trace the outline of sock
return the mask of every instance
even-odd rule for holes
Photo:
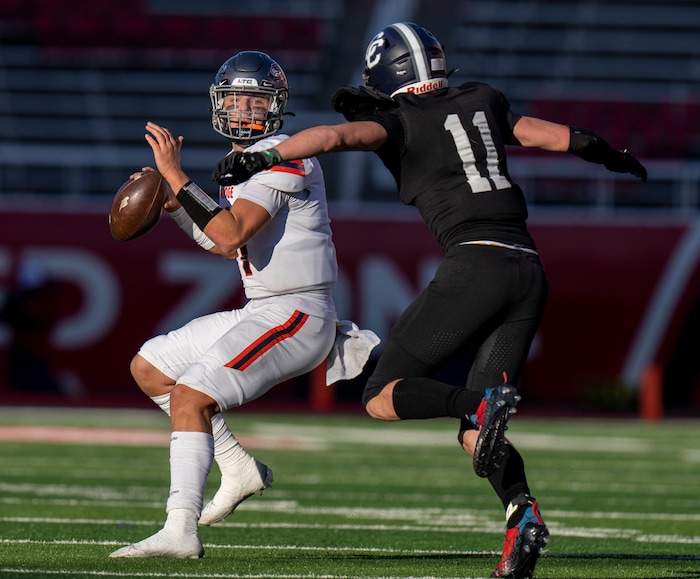
[[[484,395],[462,387],[457,387],[435,380],[427,378],[406,378],[397,383],[393,391],[393,401],[394,409],[398,417],[402,419],[423,419],[441,417],[448,417],[461,418],[475,412]]]
[[[220,412],[212,417],[211,421],[214,444],[214,457],[222,472],[229,471],[237,472],[239,469],[238,463],[242,460],[249,460],[253,458],[246,452],[232,433]],[[170,393],[150,398],[170,417]]]
[[[177,508],[169,511],[164,525],[164,529],[173,530],[179,533],[188,534],[198,534],[198,518],[195,512],[185,508]]]
[[[166,507],[166,512],[176,509],[188,509],[195,512],[198,519],[201,513],[203,505],[203,495],[206,482],[213,461],[214,447],[212,434],[198,432],[188,432],[179,431],[171,433],[170,454],[170,465],[171,477],[170,492]]]
[[[232,433],[220,412],[212,417],[211,421],[214,444],[214,457],[223,475],[228,472],[237,473],[240,471],[241,461],[247,462],[254,459],[244,449]]]
[[[166,415],[170,416],[170,393],[167,394],[151,397],[152,401],[162,409],[166,414]]]
[[[507,508],[510,502],[516,497],[523,494],[529,495],[529,488],[527,482],[524,465],[524,461],[518,451],[511,445],[507,443],[505,457],[500,467],[492,474],[487,479],[503,503],[504,508]]]

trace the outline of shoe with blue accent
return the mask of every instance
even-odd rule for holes
[[[538,503],[534,498],[527,495],[520,495],[509,504],[506,513],[507,524],[502,558],[490,575],[491,578],[531,579],[539,556],[543,553],[549,538],[549,531],[540,514]]]
[[[509,385],[504,385],[494,388],[487,389],[483,398],[475,413],[470,416],[471,423],[479,430],[473,458],[473,464],[476,474],[481,477],[488,477],[501,465],[506,453],[506,442],[505,435],[506,425],[510,415],[516,412],[516,406],[521,398],[514,387]]]

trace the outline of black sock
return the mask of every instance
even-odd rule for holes
[[[511,445],[507,443],[505,457],[501,465],[493,474],[488,477],[489,482],[501,500],[505,509],[516,496],[530,493],[526,477],[524,463],[522,458],[518,451]]]
[[[475,412],[484,395],[479,393],[427,378],[406,378],[397,383],[393,391],[393,400],[394,410],[400,419],[423,419],[441,417],[448,417],[461,418]]]

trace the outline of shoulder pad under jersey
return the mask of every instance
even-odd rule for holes
[[[307,188],[308,178],[313,170],[313,163],[308,159],[298,160],[285,161],[269,169],[252,176],[250,180],[280,191],[290,193],[294,193],[302,191]]]

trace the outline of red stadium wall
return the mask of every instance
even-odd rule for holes
[[[194,316],[240,304],[244,299],[235,265],[203,253],[166,218],[153,232],[134,242],[118,243],[111,239],[104,212],[4,210],[0,212],[0,291],[6,296],[12,290],[23,263],[42,263],[60,283],[52,289],[54,324],[48,332],[46,354],[52,366],[75,387],[72,402],[134,405],[142,402],[128,372],[129,361],[140,344],[150,336],[178,326]],[[583,406],[606,390],[619,393],[621,382],[632,381],[636,388],[643,370],[651,363],[666,365],[674,353],[686,320],[700,294],[700,270],[692,234],[696,225],[683,222],[544,221],[533,219],[531,226],[551,282],[549,304],[520,388],[531,403],[551,407]],[[430,278],[441,252],[421,222],[377,218],[360,220],[336,214],[333,225],[341,273],[336,295],[340,315],[385,336],[393,320]],[[12,388],[8,376],[12,331],[7,321],[0,325],[0,397],[7,402],[21,401],[26,393]]]

